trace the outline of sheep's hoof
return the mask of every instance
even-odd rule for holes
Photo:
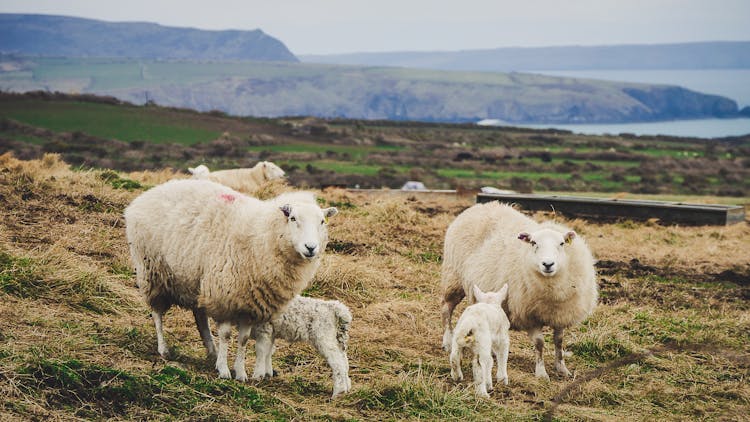
[[[507,386],[509,383],[508,377],[507,376],[505,377],[498,377],[497,379],[497,383],[501,383]]]
[[[231,379],[231,374],[229,370],[228,369],[224,369],[218,368],[219,376],[220,379]]]
[[[237,372],[235,376],[235,380],[242,382],[247,382],[248,378],[247,374],[245,373],[241,373]]]
[[[558,373],[562,376],[567,377],[571,377],[572,373],[568,370],[564,363],[559,363],[561,364],[556,364],[556,369]]]
[[[544,367],[539,365],[536,369],[535,374],[536,377],[545,381],[550,381],[549,375],[547,373]]]

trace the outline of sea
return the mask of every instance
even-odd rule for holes
[[[549,75],[615,81],[648,83],[678,85],[698,92],[721,95],[736,101],[740,109],[750,105],[750,69],[716,69],[712,70],[612,70],[540,71],[528,72]],[[750,133],[750,118],[739,118],[719,119],[707,119],[662,121],[658,122],[615,124],[574,124],[512,125],[535,128],[555,128],[567,130],[577,133],[601,135],[627,133],[638,135],[663,135],[687,137],[712,138],[745,135]],[[480,124],[504,125],[498,121],[484,121]]]

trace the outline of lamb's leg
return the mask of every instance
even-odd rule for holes
[[[465,297],[465,293],[462,287],[459,285],[458,287],[446,290],[444,295],[441,314],[442,324],[445,331],[443,337],[442,346],[445,351],[450,352],[451,350],[451,344],[453,335],[452,314],[455,308],[461,301]]]
[[[463,380],[463,374],[461,368],[461,364],[462,352],[461,348],[457,344],[453,344],[450,353],[451,376],[454,381],[459,381]]]
[[[218,324],[218,331],[219,343],[216,364],[215,366],[219,373],[219,378],[226,379],[230,379],[231,375],[227,361],[228,347],[231,336],[231,322],[222,322]]]
[[[475,353],[473,358],[472,365],[473,375],[475,387],[476,395],[482,397],[489,398],[487,383],[485,379],[486,369],[482,363],[482,359],[479,355]]]
[[[497,366],[498,366],[497,370],[496,377],[498,383],[502,383],[508,385],[509,382],[507,370],[507,363],[509,352],[509,339],[507,335],[505,337],[498,339],[495,344],[495,348],[494,352],[496,356]]]
[[[152,318],[154,322],[156,332],[157,340],[157,347],[158,351],[162,358],[168,359],[170,353],[164,337],[163,328],[163,324],[162,319],[164,312],[162,311],[152,310]]]
[[[196,307],[192,309],[196,324],[197,327],[204,345],[207,351],[207,358],[210,360],[216,360],[216,349],[213,338],[210,330],[208,318],[205,309]]]
[[[271,363],[271,358],[273,351],[273,326],[269,323],[257,324],[253,329],[256,341],[255,346],[256,359],[253,376],[254,379],[261,379],[267,376],[273,376],[273,371]]]
[[[535,377],[543,379],[549,381],[549,377],[546,371],[543,359],[544,341],[543,332],[542,334],[541,328],[537,328],[528,330],[528,335],[535,347],[536,355]]]
[[[570,377],[572,375],[565,365],[564,358],[565,353],[563,349],[563,340],[564,328],[553,328],[553,337],[555,348],[555,368],[557,372],[564,376]]]
[[[326,342],[322,344],[315,344],[316,348],[321,355],[324,356],[329,366],[332,370],[333,388],[332,399],[340,394],[348,392],[350,388],[351,382],[348,376],[348,359],[346,353],[340,349],[337,341],[334,337],[330,342]]]

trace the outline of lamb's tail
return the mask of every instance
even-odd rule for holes
[[[334,312],[336,316],[337,330],[337,340],[342,350],[346,351],[349,338],[349,330],[352,319],[351,313],[347,306],[340,302],[335,301],[333,305]]]
[[[461,348],[472,348],[476,340],[474,331],[473,327],[464,333],[460,332],[457,333],[456,340],[457,346]]]

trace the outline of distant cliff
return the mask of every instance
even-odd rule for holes
[[[0,14],[0,52],[42,56],[67,57],[113,57],[212,60],[248,60],[298,62],[296,58],[281,41],[266,34],[260,30],[245,31],[235,30],[211,31],[188,28],[165,27],[157,24],[137,22],[115,23],[79,18],[45,15],[15,14]]]
[[[332,55],[309,55],[300,57],[303,62],[375,66],[394,66],[412,68],[469,71],[494,71],[595,70],[676,69],[750,69],[750,41],[738,42],[703,42],[672,44],[592,46],[575,46],[485,49],[481,50],[416,52],[355,53]]]

